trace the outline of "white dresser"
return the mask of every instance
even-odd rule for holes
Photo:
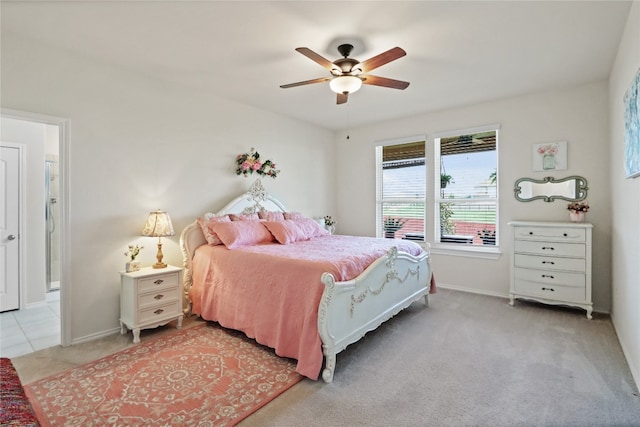
[[[148,267],[135,272],[121,272],[121,315],[120,320],[121,334],[126,333],[126,326],[133,331],[133,343],[140,343],[140,330],[151,328],[166,324],[172,320],[177,319],[177,328],[180,329],[183,317],[181,284],[182,268],[171,266],[165,268],[155,269]]]
[[[592,280],[591,276],[592,256],[592,223],[550,222],[512,221],[508,224],[512,227],[513,245],[511,257],[510,304],[514,306],[514,299],[520,298],[538,301],[542,303],[580,307],[586,310],[588,319],[592,319]]]

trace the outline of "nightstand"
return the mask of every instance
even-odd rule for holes
[[[120,320],[121,334],[125,333],[127,327],[133,331],[133,343],[140,343],[140,330],[152,328],[166,324],[175,319],[177,320],[177,328],[180,329],[183,317],[181,284],[182,268],[171,266],[160,269],[147,267],[135,272],[120,272],[121,278],[121,290],[120,294],[121,310]]]

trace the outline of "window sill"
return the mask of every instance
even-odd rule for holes
[[[484,247],[486,246],[472,246],[464,245],[464,246],[452,244],[432,243],[430,252],[433,254],[439,254],[444,255],[477,258],[495,260],[499,259],[502,253],[498,246]]]

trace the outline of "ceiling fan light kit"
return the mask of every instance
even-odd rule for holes
[[[295,50],[317,63],[329,71],[331,77],[320,78],[282,85],[281,88],[287,88],[328,81],[331,90],[337,93],[337,104],[343,104],[347,102],[349,95],[359,90],[363,84],[373,85],[402,90],[409,86],[409,82],[380,77],[366,74],[370,71],[406,55],[405,51],[398,47],[393,48],[362,62],[349,57],[354,46],[350,44],[341,44],[337,49],[343,57],[332,62],[306,47],[295,48]]]
[[[354,93],[360,89],[362,85],[362,81],[359,77],[352,76],[346,75],[348,76],[339,76],[335,77],[331,80],[329,84],[332,91],[339,94],[347,93],[351,94]]]

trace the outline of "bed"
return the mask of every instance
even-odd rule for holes
[[[186,302],[185,314],[196,314],[206,320],[218,322],[221,326],[241,331],[261,344],[275,349],[276,354],[298,360],[296,371],[316,381],[320,374],[326,383],[332,382],[338,353],[422,297],[427,307],[429,294],[433,292],[429,250],[409,240],[389,239],[331,235],[311,219],[295,216],[272,222],[273,216],[291,214],[280,201],[266,191],[258,179],[247,193],[237,197],[218,212],[207,216],[225,223],[213,227],[224,244],[211,244],[210,228],[202,227],[203,216],[186,227],[181,234],[180,243],[184,258],[184,291]],[[233,227],[250,227],[253,235],[260,234],[262,229],[267,230],[268,241],[262,240],[255,244],[244,244],[236,231],[234,244],[229,244],[227,231]],[[292,227],[298,231],[308,228],[307,239],[283,236],[282,228]],[[269,218],[256,222],[257,213],[269,214]],[[227,221],[228,215],[234,216],[241,221]]]

